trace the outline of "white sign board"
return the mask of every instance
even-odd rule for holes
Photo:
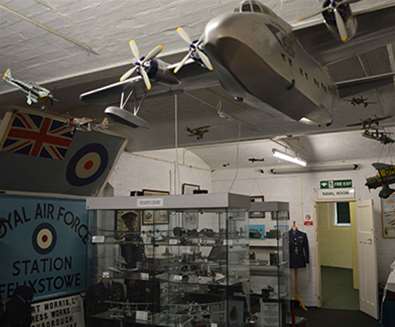
[[[85,325],[84,318],[83,301],[80,295],[70,296],[53,300],[34,303],[32,305],[32,322],[31,327],[45,327],[49,326],[64,327],[84,327]]]
[[[340,188],[338,189],[320,189],[318,193],[318,198],[322,200],[351,200],[355,199],[355,190],[351,188]]]
[[[154,208],[163,207],[164,205],[164,200],[161,198],[151,198],[149,199],[143,198],[137,200],[137,207],[140,208]]]

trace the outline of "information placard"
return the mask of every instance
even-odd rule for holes
[[[31,327],[45,327],[49,326],[60,327],[85,327],[84,318],[83,301],[80,295],[75,295],[42,302],[34,303],[32,306],[32,322]]]

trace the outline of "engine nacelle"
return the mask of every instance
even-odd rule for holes
[[[355,35],[357,31],[357,19],[353,15],[350,4],[342,4],[337,6],[337,10],[341,16],[344,22],[347,32],[348,36],[348,40],[351,40]],[[339,40],[340,38],[336,20],[334,8],[337,3],[341,2],[341,0],[325,0],[323,4],[323,8],[330,7],[322,13],[323,17],[328,28]]]

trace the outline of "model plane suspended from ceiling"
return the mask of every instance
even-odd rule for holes
[[[180,62],[169,64],[157,58],[164,46],[157,47],[142,57],[135,41],[130,41],[130,47],[134,56],[134,66],[123,75],[119,82],[84,93],[79,97],[86,102],[105,102],[110,105],[120,100],[120,107],[111,107],[104,111],[131,127],[147,126],[145,122],[137,116],[145,97],[171,95],[177,92],[194,90],[221,85],[236,101],[244,102],[258,110],[262,110],[274,116],[320,126],[329,126],[332,122],[331,111],[339,96],[346,97],[382,85],[393,82],[393,72],[354,80],[334,83],[327,70],[311,55],[304,49],[289,24],[276,15],[272,10],[255,0],[243,1],[234,12],[215,17],[206,26],[204,32],[198,40],[193,40],[181,27],[177,28],[177,33],[190,46],[186,55]],[[127,111],[127,102],[132,102],[133,110]],[[348,5],[351,1],[341,2]]]
[[[205,134],[209,132],[211,127],[210,125],[206,125],[208,126],[203,126],[195,128],[191,128],[187,127],[186,130],[188,132],[188,136],[195,137],[196,137],[197,140],[199,140],[203,139]]]
[[[43,110],[48,102],[52,105],[54,101],[57,101],[52,94],[50,90],[31,82],[27,82],[14,78],[12,74],[10,69],[7,69],[3,75],[3,80],[9,84],[14,86],[26,94],[26,101],[28,105],[32,105],[34,103],[40,103]]]

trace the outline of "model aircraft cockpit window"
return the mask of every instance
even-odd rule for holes
[[[247,2],[242,3],[241,8],[241,12],[252,12],[252,9],[250,1],[245,1]]]
[[[254,1],[248,0],[250,1],[245,1],[241,4],[240,9],[235,11],[248,12],[263,13],[268,15],[272,15],[272,13],[270,9],[264,6],[259,2],[258,1]]]

